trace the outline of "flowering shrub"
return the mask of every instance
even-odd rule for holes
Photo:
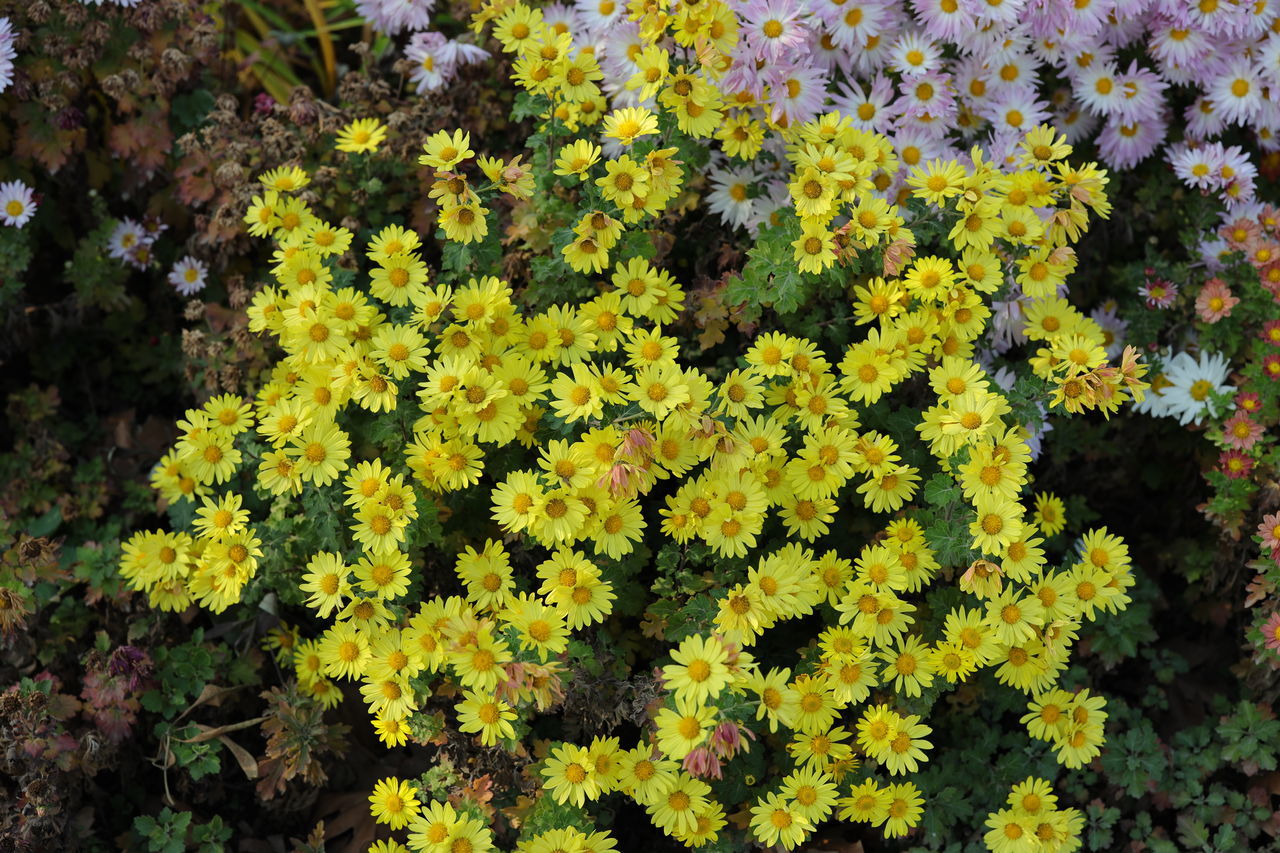
[[[983,142],[998,161],[1012,152],[1022,134],[1047,120],[1075,143],[1092,141],[1111,168],[1128,170],[1154,154],[1171,135],[1176,140],[1166,153],[1181,178],[1196,188],[1213,188],[1230,205],[1252,201],[1259,168],[1253,153],[1236,144],[1235,126],[1274,164],[1276,147],[1277,15],[1271,3],[1092,2],[1068,5],[1042,0],[862,2],[767,0],[736,5],[717,2],[671,7],[603,0],[536,6],[500,0],[483,5],[472,26],[492,20],[504,50],[518,55],[543,32],[573,37],[588,50],[576,67],[582,78],[566,91],[561,118],[593,124],[611,107],[652,106],[655,95],[669,108],[671,80],[690,82],[694,115],[683,116],[681,128],[695,137],[718,140],[722,156],[709,175],[724,193],[752,187],[747,196],[719,202],[725,222],[757,229],[785,195],[775,167],[783,151],[771,130],[815,119],[832,103],[860,129],[889,135],[899,157],[910,166],[953,153],[956,143]],[[430,33],[418,33],[407,53],[421,88],[430,89],[452,72],[458,56],[475,57],[477,49]],[[428,28],[431,5],[361,3],[374,26],[388,33]],[[538,75],[538,59],[524,59],[524,71]],[[424,50],[425,38],[439,47]]]
[[[0,303],[7,421],[0,425],[0,742],[0,848],[41,849],[97,836],[142,851],[261,846],[375,851],[681,849],[1159,850],[1267,849],[1280,834],[1274,806],[1277,528],[1271,333],[1277,321],[1273,195],[1273,4],[1045,3],[639,4],[225,3],[46,0],[9,6],[0,29],[0,125]]]
[[[1280,324],[1275,306],[1280,304],[1280,224],[1275,208],[1260,206],[1249,217],[1229,212],[1213,237],[1205,242],[1191,266],[1172,267],[1163,275],[1147,268],[1143,291],[1147,311],[1165,312],[1194,329],[1177,351],[1164,350],[1148,397],[1135,409],[1154,416],[1175,418],[1182,424],[1201,428],[1218,451],[1205,476],[1214,493],[1202,509],[1231,540],[1251,535],[1259,551],[1247,558],[1247,567],[1255,573],[1246,590],[1245,605],[1257,608],[1250,634],[1261,655],[1280,651],[1274,596],[1277,580],[1277,518],[1267,484],[1273,479],[1278,456],[1272,436],[1280,407]],[[1185,281],[1180,289],[1173,277]]]
[[[1135,356],[1109,366],[1101,328],[1057,297],[1090,211],[1108,212],[1102,173],[1065,164],[1071,149],[1049,128],[1033,129],[1008,177],[975,150],[970,163],[937,161],[911,171],[912,206],[901,209],[878,196],[876,177],[899,171],[888,141],[831,113],[793,129],[791,206],[760,244],[762,275],[797,288],[830,286],[827,271],[863,276],[849,320],[869,329],[839,354],[780,329],[757,335],[738,362],[695,364],[670,330],[685,306],[685,288],[647,258],[643,225],[682,194],[689,106],[675,80],[669,115],[624,108],[604,117],[604,132],[621,150],[609,158],[586,134],[545,149],[561,120],[551,108],[530,162],[475,155],[468,133],[441,131],[427,137],[419,163],[433,171],[442,260],[432,272],[417,233],[392,223],[371,230],[363,248],[351,227],[329,223],[298,195],[311,176],[297,167],[269,171],[244,218],[251,233],[275,238],[274,285],[253,296],[249,328],[274,336],[285,355],[251,400],[224,394],[185,415],[179,440],[152,477],[183,529],[136,534],[126,543],[120,573],[162,610],[185,610],[192,601],[218,614],[267,586],[333,623],[316,637],[290,641],[298,684],[326,706],[340,701],[342,680],[358,681],[378,735],[389,746],[432,742],[446,723],[432,697],[453,695],[460,732],[516,752],[537,716],[564,699],[566,666],[594,647],[621,663],[601,625],[642,617],[647,635],[672,646],[644,714],[652,733],[627,751],[615,736],[554,746],[540,767],[544,803],[577,809],[617,789],[646,809],[653,824],[691,847],[717,842],[731,807],[748,809],[750,836],[793,849],[833,812],[899,837],[919,822],[923,800],[909,776],[928,758],[930,727],[921,720],[942,692],[991,667],[998,681],[1027,694],[1026,726],[1070,768],[1091,761],[1103,743],[1104,700],[1056,686],[1082,622],[1124,609],[1132,582],[1126,545],[1102,527],[1051,563],[1043,540],[1062,529],[1063,503],[1040,495],[1031,518],[1020,503],[1032,450],[1012,402],[972,358],[1007,266],[1033,311],[1029,335],[1041,343],[1024,376],[1066,412],[1113,411],[1147,387]],[[540,278],[564,269],[560,287],[581,302],[527,308],[506,280],[490,212],[532,198],[561,198],[557,230],[525,293],[540,300]],[[418,795],[419,786],[390,778],[373,791],[373,814],[422,850],[461,841],[487,850],[489,822]],[[544,110],[578,85],[567,41],[539,34],[516,78],[537,82],[524,109]],[[338,150],[376,158],[386,128],[360,120],[338,135]],[[834,528],[860,529],[869,541],[855,553],[812,551]],[[1067,848],[1080,831],[1075,812],[1058,811],[1047,825]],[[764,637],[785,636],[801,655],[755,655]],[[791,764],[793,772],[743,788],[744,774]],[[562,826],[521,843],[546,846]],[[785,624],[817,614],[815,631]],[[953,585],[932,582],[967,564]],[[611,269],[603,290],[588,277]]]

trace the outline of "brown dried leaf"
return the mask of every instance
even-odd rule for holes
[[[235,758],[240,767],[250,781],[257,778],[259,770],[257,761],[250,752],[223,735],[217,739]]]

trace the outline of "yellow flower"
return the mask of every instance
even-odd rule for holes
[[[662,673],[666,688],[674,691],[677,707],[694,707],[702,705],[715,698],[732,683],[733,679],[728,664],[728,652],[716,636],[705,637],[695,634],[686,638],[672,655],[675,662],[664,667]]]
[[[381,742],[388,747],[404,746],[411,731],[407,722],[404,718],[389,718],[379,714],[375,714],[372,720],[373,726]]]
[[[600,796],[601,790],[596,775],[595,766],[587,749],[573,744],[561,744],[553,750],[540,773],[545,780],[544,789],[559,803],[571,803],[581,809],[587,799],[594,800]]]
[[[751,827],[754,838],[767,846],[779,845],[788,850],[793,849],[806,839],[815,827],[802,813],[795,803],[778,793],[771,793],[760,799],[751,809]]]
[[[1063,530],[1066,524],[1066,517],[1065,506],[1061,499],[1051,493],[1040,492],[1035,495],[1035,509],[1033,515],[1033,519],[1038,527],[1048,536],[1052,536]]]
[[[470,243],[483,239],[488,232],[487,215],[489,211],[477,202],[443,205],[439,221],[447,239],[455,242]]]
[[[387,823],[393,831],[401,829],[420,813],[420,804],[416,797],[417,789],[408,782],[400,780],[395,777],[388,777],[377,782],[370,798],[372,816],[380,823]]]
[[[640,107],[629,107],[616,110],[605,116],[603,135],[616,139],[625,146],[631,145],[639,137],[658,133],[658,123],[657,116],[648,110]]]
[[[793,256],[801,272],[818,273],[835,264],[836,256],[833,235],[822,221],[801,221],[801,235],[790,244],[795,248]]]
[[[310,183],[310,176],[298,166],[284,166],[269,171],[259,176],[259,182],[269,190],[281,192],[294,192],[304,188]],[[254,205],[258,204],[255,198]]]
[[[648,170],[629,156],[624,154],[619,159],[607,161],[605,165],[605,175],[597,179],[595,183],[599,186],[605,198],[625,210],[629,209],[636,200],[648,194],[650,177]]]
[[[424,144],[424,152],[419,158],[418,163],[441,171],[450,169],[475,154],[469,147],[470,140],[469,133],[457,129],[451,134],[447,131],[440,131],[430,136]]]
[[[334,150],[351,153],[375,152],[386,137],[387,127],[378,120],[373,118],[366,118],[353,121],[341,130],[338,134]]]
[[[461,732],[479,733],[483,746],[495,746],[498,740],[507,740],[515,737],[515,731],[510,721],[515,719],[517,715],[507,703],[490,694],[473,691],[466,691],[464,700],[455,705],[459,718],[459,728]]]

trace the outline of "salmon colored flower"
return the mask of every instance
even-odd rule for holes
[[[1197,314],[1202,321],[1209,323],[1215,323],[1224,318],[1230,316],[1232,309],[1239,303],[1239,299],[1232,294],[1229,288],[1223,280],[1215,277],[1206,281],[1195,302]]]
[[[1264,517],[1257,530],[1257,534],[1262,538],[1262,545],[1263,549],[1272,551],[1280,549],[1280,510]]]
[[[1280,652],[1280,610],[1272,614],[1264,624],[1262,628],[1264,647],[1270,650]]]
[[[1233,449],[1241,451],[1247,451],[1260,439],[1264,431],[1263,426],[1250,418],[1245,412],[1239,411],[1223,424],[1223,439],[1227,446]]]

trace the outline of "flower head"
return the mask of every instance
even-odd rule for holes
[[[206,285],[207,265],[192,256],[188,255],[175,263],[167,278],[168,282],[183,296],[190,296],[203,290]]]
[[[1207,323],[1215,323],[1224,318],[1230,316],[1232,309],[1239,303],[1239,299],[1233,295],[1225,282],[1221,279],[1215,277],[1206,281],[1199,294],[1195,303],[1197,314],[1201,320]]]
[[[0,184],[0,222],[12,227],[21,228],[29,221],[36,211],[38,206],[35,202],[32,189],[20,181],[13,181]]]
[[[350,153],[375,153],[386,137],[387,127],[375,118],[365,118],[353,121],[342,129],[336,139],[335,150]]]

